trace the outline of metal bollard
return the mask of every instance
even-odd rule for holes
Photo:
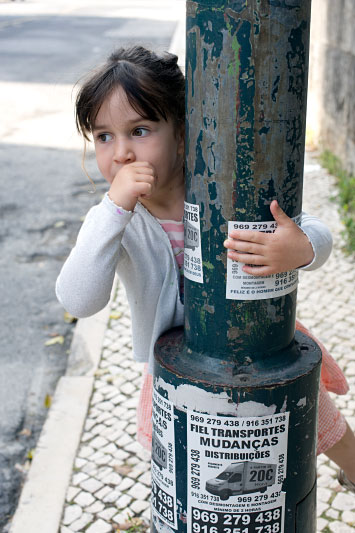
[[[152,477],[152,531],[198,533],[314,533],[316,520],[316,467],[317,405],[321,351],[311,339],[295,330],[297,271],[262,278],[245,275],[238,264],[227,259],[223,243],[231,227],[271,232],[276,228],[268,207],[275,197],[288,215],[297,219],[301,210],[311,0],[201,0],[187,2],[186,89],[187,94],[185,240],[185,327],[172,329],[157,341],[155,353],[153,404]]]

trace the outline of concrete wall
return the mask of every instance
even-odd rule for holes
[[[313,0],[312,5],[311,39],[307,128],[308,140],[313,144],[321,149],[329,149],[340,158],[345,168],[355,175],[355,0]]]

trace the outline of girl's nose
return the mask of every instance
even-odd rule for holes
[[[114,161],[121,164],[127,164],[133,162],[134,162],[135,158],[134,153],[129,144],[130,143],[124,142],[126,141],[121,141],[116,144],[114,155]]]

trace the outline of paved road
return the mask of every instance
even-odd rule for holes
[[[0,406],[0,530],[13,511],[22,477],[21,467],[28,451],[34,446],[46,415],[45,398],[52,395],[58,378],[64,373],[73,326],[64,322],[63,311],[54,296],[54,283],[60,268],[73,243],[82,219],[89,207],[99,200],[106,186],[98,175],[92,156],[88,158],[87,167],[96,184],[96,192],[90,193],[91,186],[81,169],[81,144],[73,128],[72,101],[72,86],[87,70],[102,60],[116,45],[141,44],[162,50],[168,48],[177,21],[176,8],[181,8],[179,0],[102,0],[54,0],[49,3],[33,0],[24,3],[0,2],[0,159],[1,163],[0,218],[1,341]],[[45,346],[46,342],[57,336],[64,336],[64,343]]]

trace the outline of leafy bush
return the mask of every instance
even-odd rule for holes
[[[341,163],[340,159],[327,150],[321,154],[320,159],[321,164],[336,178],[338,188],[337,197],[341,219],[345,226],[344,235],[347,243],[346,248],[348,253],[355,253],[355,177],[343,169]]]

